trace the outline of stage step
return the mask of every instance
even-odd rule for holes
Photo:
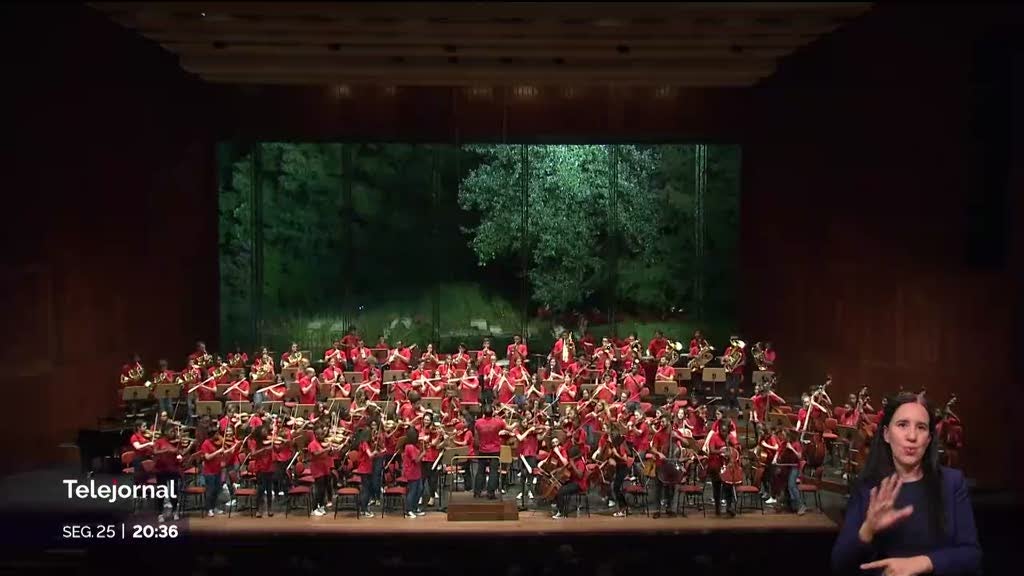
[[[491,500],[484,498],[473,498],[472,493],[453,493],[447,505],[447,521],[517,521],[519,516],[516,500]]]

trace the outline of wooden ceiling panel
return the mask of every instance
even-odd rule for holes
[[[183,4],[167,2],[101,2],[90,6],[179,56],[183,68],[211,82],[288,84],[336,82],[429,85],[507,84],[517,82],[548,82],[567,84],[622,84],[726,86],[749,85],[773,73],[779,59],[864,13],[871,3],[536,3],[327,3],[212,2]]]

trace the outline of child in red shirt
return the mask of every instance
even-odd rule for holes
[[[419,508],[422,491],[422,474],[421,465],[423,453],[419,445],[419,435],[415,427],[409,427],[406,432],[404,445],[402,449],[402,476],[407,480],[406,493],[406,518],[415,518],[425,514]]]

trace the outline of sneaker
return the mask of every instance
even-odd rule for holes
[[[279,491],[277,494],[277,496],[281,497],[285,496],[285,493],[283,491]]]
[[[267,515],[269,517],[273,517],[274,515],[273,510],[272,512],[269,508],[268,510]]]
[[[362,517],[365,518],[374,518],[375,516],[373,512],[371,511],[366,511],[362,513]]]
[[[797,515],[802,516],[807,512],[807,510],[806,506],[802,506],[798,509],[797,514]]]
[[[215,514],[213,510],[209,510],[207,513],[207,517],[210,518],[214,517],[215,515]]]
[[[257,518],[262,518],[263,514],[262,510],[257,510],[255,516]]]
[[[417,516],[424,516],[426,513],[423,511],[416,511],[415,514]]]
[[[776,503],[777,501],[775,498],[771,497],[769,497],[765,502],[765,504],[771,505]]]
[[[533,500],[536,498],[532,492],[533,491],[528,491],[527,495],[528,499]]]
[[[173,519],[174,521],[178,521],[180,520],[180,516],[178,512],[175,512],[173,515]]]
[[[327,513],[326,512],[321,506],[321,508],[317,508],[312,511],[312,515],[318,517],[323,516]]]
[[[159,523],[163,523],[165,522],[165,518],[163,514],[159,514],[161,515],[158,515],[158,521]]]
[[[612,508],[616,506],[616,502],[613,500],[608,500],[608,502],[607,504],[609,508]]]
[[[562,516],[560,512],[556,512],[552,517],[552,519],[562,519],[565,517],[563,516]]]
[[[325,505],[326,508],[331,508],[333,505],[333,501],[328,501]]]
[[[233,499],[231,500],[225,504],[225,507],[233,508],[236,506],[237,502],[235,499]]]
[[[215,512],[218,515],[222,515],[225,513],[223,509],[216,509]]]
[[[433,507],[434,505],[434,499],[432,498],[428,500],[426,504],[427,507]]]
[[[626,512],[621,510],[614,512],[613,517],[617,518],[626,517]]]
[[[410,511],[406,513],[405,517],[409,519],[413,519],[417,518],[416,514],[415,513]]]

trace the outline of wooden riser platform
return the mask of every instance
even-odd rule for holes
[[[508,499],[491,500],[484,498],[475,498],[469,493],[454,493],[448,503],[447,510],[447,520],[456,522],[467,521],[517,521],[519,516],[517,504],[514,500]]]

